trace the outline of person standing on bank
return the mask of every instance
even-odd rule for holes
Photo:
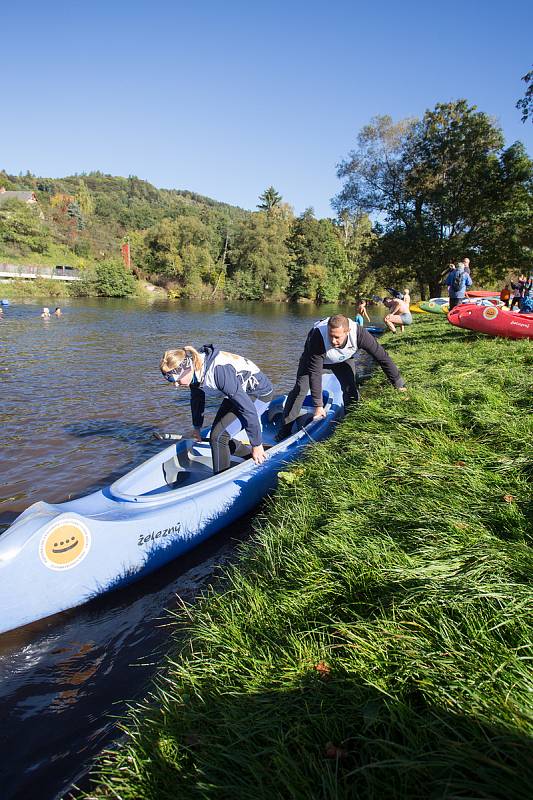
[[[356,308],[356,313],[355,322],[360,326],[364,326],[364,322],[365,318],[369,324],[371,321],[366,308],[366,300],[362,299],[357,301]]]
[[[205,345],[199,351],[189,345],[183,348],[165,351],[160,363],[160,369],[166,380],[178,387],[189,387],[191,395],[191,410],[194,429],[192,438],[201,442],[201,429],[203,422],[206,396],[220,396],[224,398],[217,412],[210,433],[210,443],[213,460],[213,472],[217,474],[229,469],[232,454],[244,458],[251,456],[255,464],[262,464],[266,458],[262,442],[262,428],[260,418],[270,402],[273,392],[271,382],[253,362],[241,356],[219,350],[212,345]],[[244,428],[249,436],[249,446],[232,437]]]
[[[472,285],[472,280],[469,274],[465,270],[465,265],[462,261],[457,264],[455,269],[449,273],[446,279],[446,284],[449,288],[449,310],[460,304],[465,297],[466,293],[466,289]]]
[[[405,390],[405,384],[397,367],[384,349],[367,330],[357,325],[355,321],[339,314],[317,322],[308,334],[298,368],[295,385],[289,394],[284,408],[283,423],[277,437],[279,441],[289,435],[294,421],[299,415],[304,400],[310,388],[314,406],[313,420],[325,419],[326,413],[323,406],[322,383],[322,373],[325,371],[333,373],[341,385],[345,409],[359,399],[355,370],[354,356],[359,349],[365,351],[377,361],[394,387],[400,390]]]
[[[516,283],[511,281],[511,287],[514,290],[510,308],[512,311],[517,304],[520,311],[521,301],[524,294],[524,289],[527,282],[526,276],[522,273],[519,277]]]

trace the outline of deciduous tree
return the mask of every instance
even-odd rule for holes
[[[378,117],[363,129],[358,139],[358,147],[338,168],[338,176],[344,180],[344,187],[335,200],[337,211],[377,212],[383,234],[376,252],[376,262],[417,279],[421,294],[438,292],[449,262],[467,254],[472,257],[474,264],[484,269],[495,262],[495,250],[504,251],[509,244],[509,231],[519,229],[517,196],[531,195],[531,163],[521,148],[514,146],[505,150],[502,133],[486,115],[460,100],[452,103],[439,104],[420,121],[408,120],[394,124],[390,117]],[[527,243],[521,238],[516,244],[524,258],[528,258]],[[496,222],[502,215],[511,224],[498,226]],[[489,243],[488,230],[493,231]]]
[[[93,214],[95,207],[95,202],[93,197],[83,179],[81,179],[79,185],[78,191],[76,195],[76,201],[84,217],[87,218]]]
[[[244,299],[259,300],[266,297],[274,300],[283,298],[288,282],[288,265],[290,258],[286,242],[289,231],[289,222],[282,217],[264,212],[255,212],[237,228],[229,253],[228,281],[226,287],[229,293]]]
[[[110,297],[124,297],[131,296],[135,291],[135,281],[132,275],[125,268],[121,259],[109,259],[98,263],[95,268],[96,284],[97,293],[101,296]]]
[[[16,199],[11,199],[0,205],[0,242],[15,252],[23,255],[30,252],[43,253],[47,251],[50,240],[49,230],[43,223],[36,208]]]
[[[516,106],[522,113],[522,122],[526,122],[530,116],[533,124],[533,69],[523,76],[522,80],[526,83],[526,88],[524,96],[517,102]]]
[[[315,302],[335,301],[339,299],[348,273],[348,263],[342,243],[331,220],[323,219],[318,221],[314,216],[313,209],[307,209],[301,216],[294,220],[288,240],[288,246],[291,257],[289,270],[290,280],[288,292],[291,299],[306,298]]]
[[[148,273],[160,275],[165,278],[177,278],[182,276],[183,268],[178,245],[178,235],[175,222],[170,220],[163,220],[156,226],[148,231],[145,238],[146,254],[146,262],[143,266]]]

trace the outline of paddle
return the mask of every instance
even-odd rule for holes
[[[403,293],[391,287],[385,287],[390,294],[394,299],[402,299],[403,297]]]
[[[159,441],[177,441],[182,439],[184,435],[180,434],[163,432],[164,433],[157,432],[153,432],[152,437]]]
[[[156,432],[151,433],[153,438],[159,441],[179,441],[183,439],[190,438],[182,434],[167,432]],[[201,441],[204,442],[209,441],[209,437],[207,435],[203,435]]]

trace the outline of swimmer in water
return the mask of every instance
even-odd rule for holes
[[[50,312],[48,307],[43,307],[42,314],[41,312],[41,317],[44,319],[49,319],[50,317]]]

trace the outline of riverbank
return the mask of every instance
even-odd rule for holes
[[[530,755],[532,729],[531,686],[531,488],[532,460],[531,378],[532,350],[529,341],[495,340],[450,327],[444,319],[422,317],[402,336],[389,336],[384,342],[410,386],[405,394],[386,388],[380,372],[365,387],[364,402],[344,421],[332,439],[311,449],[307,460],[286,473],[257,528],[256,540],[243,547],[241,562],[229,571],[224,591],[212,594],[192,610],[188,630],[175,629],[175,655],[165,664],[152,695],[133,711],[126,724],[127,738],[116,751],[101,758],[99,779],[90,796],[125,797],[340,798],[528,798],[533,777]]]
[[[35,279],[13,279],[0,282],[0,296],[11,299],[44,298],[42,299],[55,298],[65,299],[69,298],[115,296],[104,294],[93,282],[84,280],[77,282],[69,282],[56,280],[49,278],[40,277]],[[145,280],[135,280],[133,296],[139,300],[168,299],[169,295],[165,289],[154,285]]]

